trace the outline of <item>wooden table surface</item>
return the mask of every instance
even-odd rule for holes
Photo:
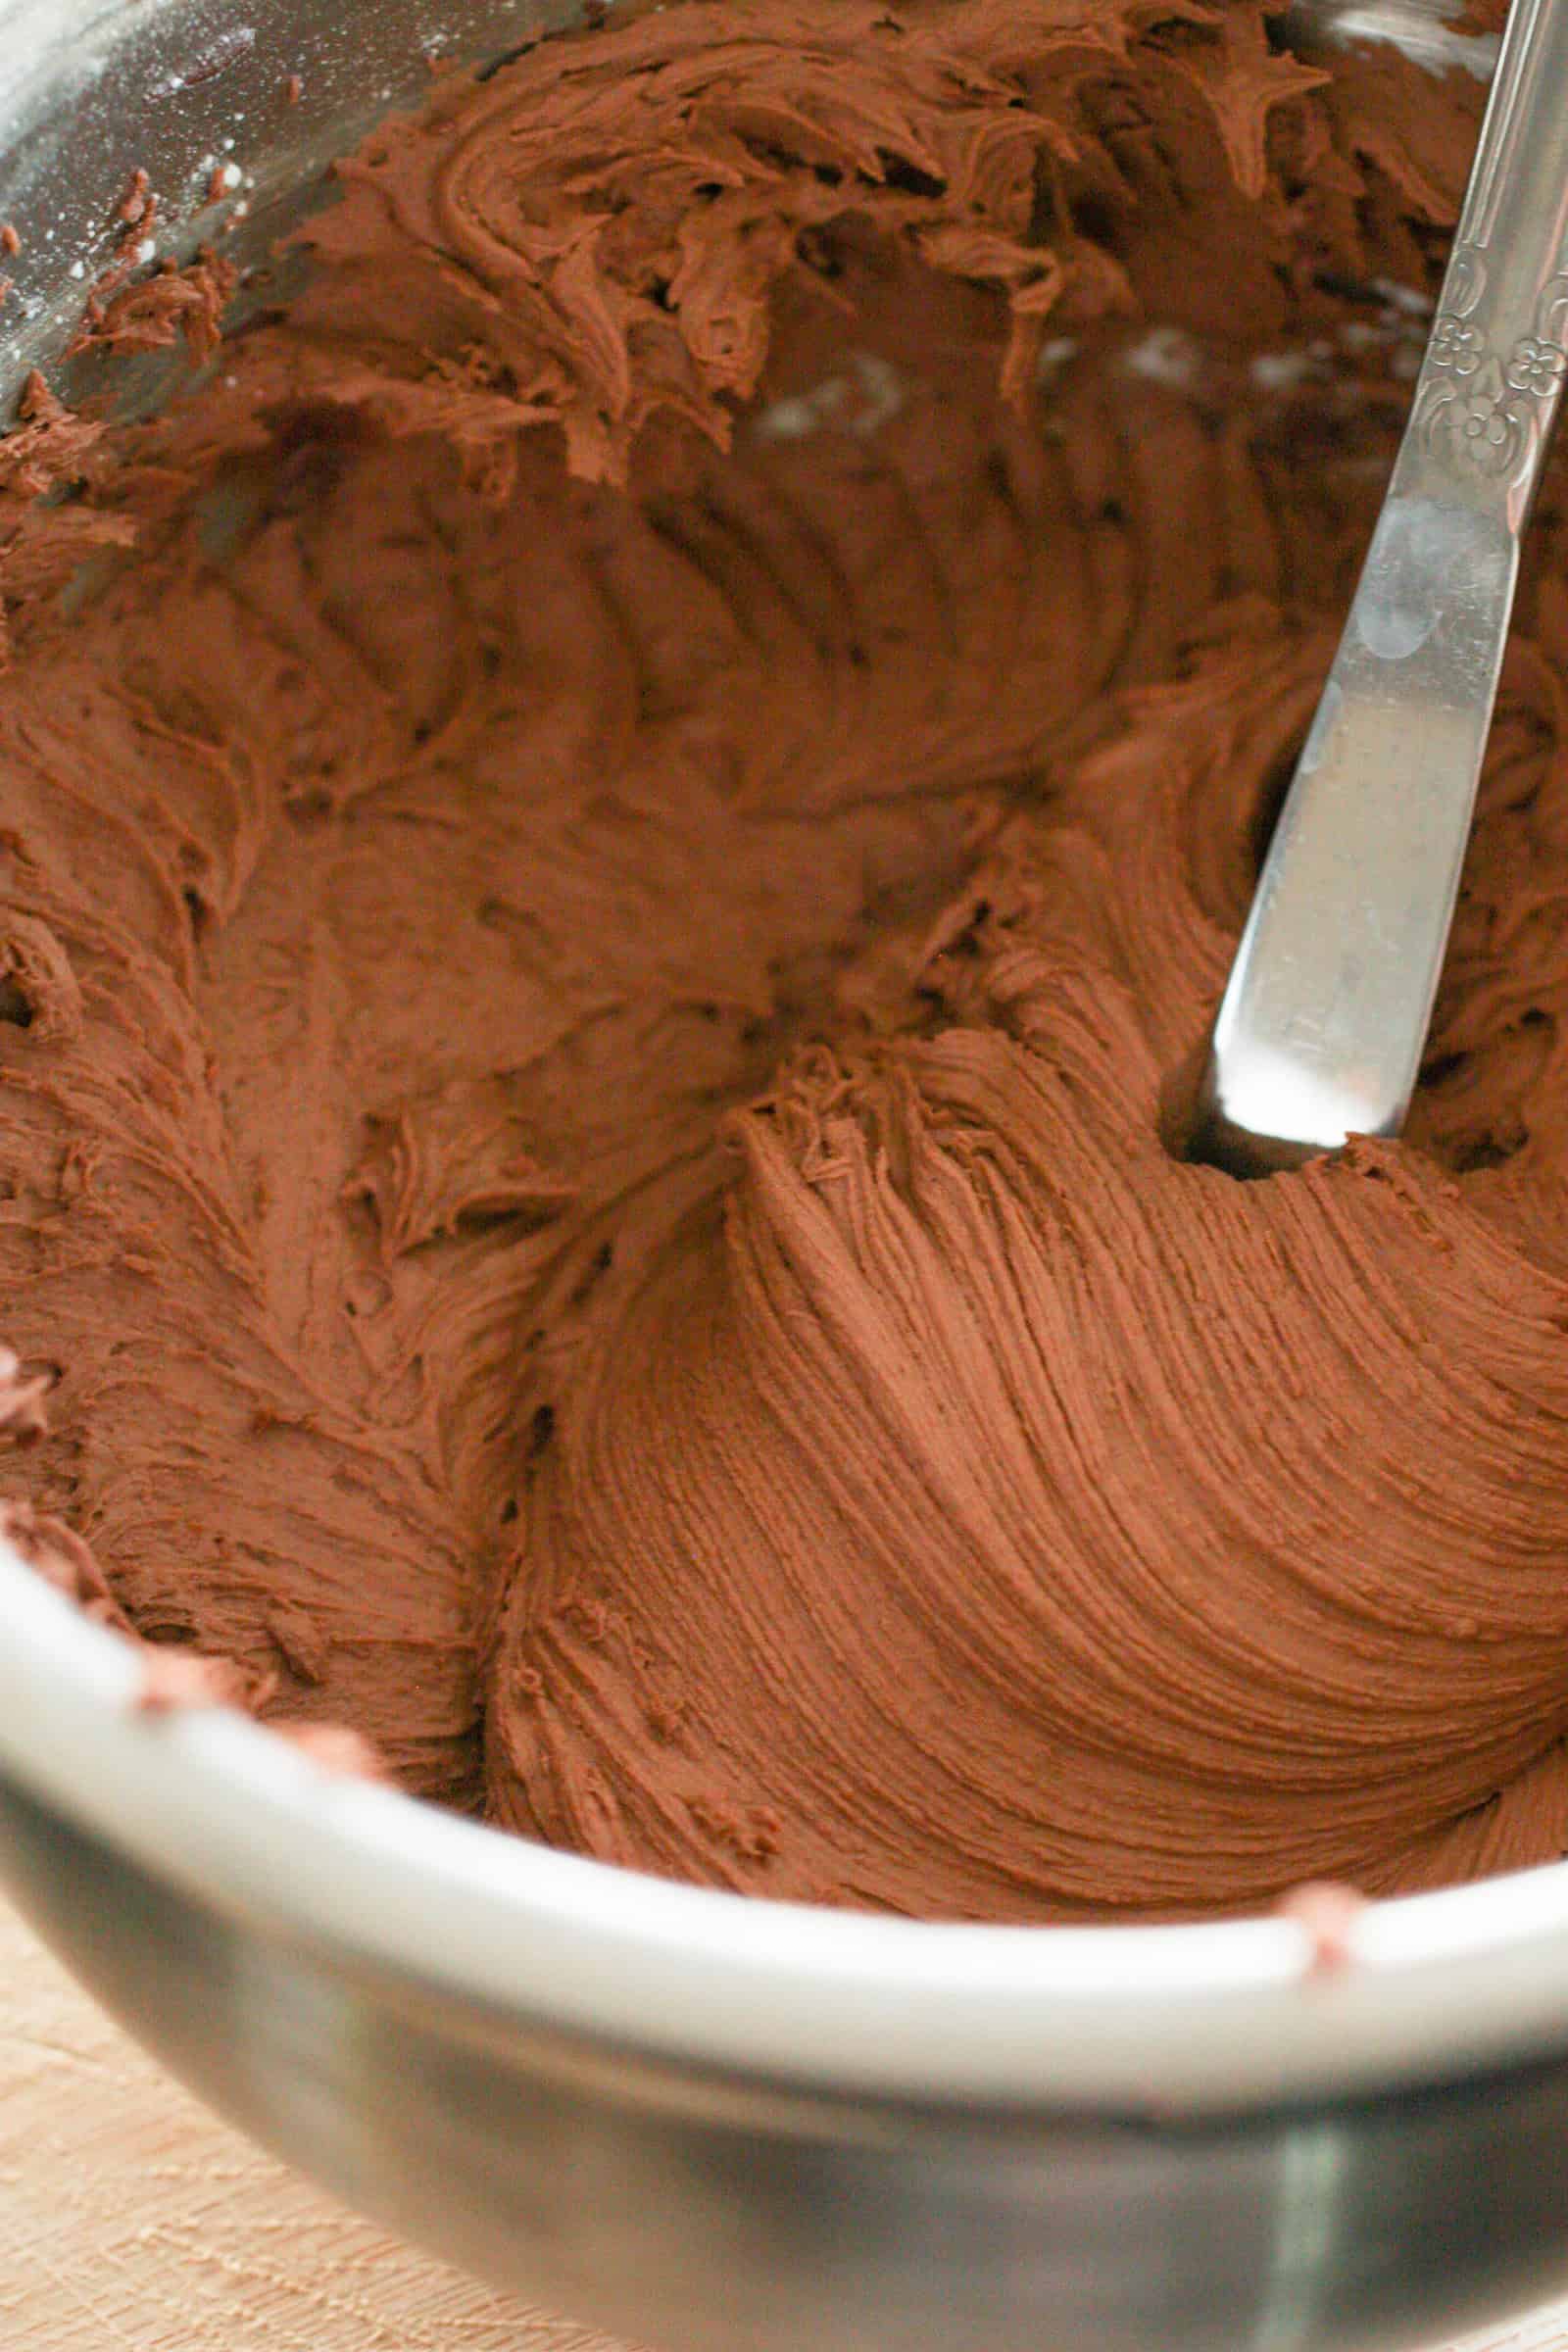
[[[207,2112],[98,2011],[3,1902],[0,1906],[0,2349],[19,2352],[627,2352],[602,2335],[501,2297],[385,2236],[275,2163]],[[1568,2352],[1568,2306],[1468,2342],[1464,2352]]]

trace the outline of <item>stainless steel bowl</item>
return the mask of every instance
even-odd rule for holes
[[[755,1902],[662,1884],[509,1839],[378,1789],[327,1780],[284,1744],[230,1715],[136,1716],[132,1658],[0,1550],[0,1868],[24,1907],[89,1987],[212,2102],[357,2204],[507,2285],[662,2344],[739,2352],[1013,2352],[1014,2347],[1295,2352],[1424,2340],[1568,2288],[1568,1866],[1367,1912],[1348,1971],[1314,1976],[1303,1931],[1279,1919],[1172,1930],[1035,1931],[924,1926]],[[422,50],[503,53],[572,11],[522,0],[0,0],[0,214],[23,232],[0,390],[57,352],[108,243],[113,205],[138,164],[168,198],[194,197],[220,155],[242,169],[240,248],[253,254],[317,192],[322,162],[425,82]]]

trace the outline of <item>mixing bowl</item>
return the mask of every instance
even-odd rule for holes
[[[89,1987],[194,2086],[263,2140],[393,2227],[531,2296],[658,2343],[726,2352],[1023,2352],[1024,2347],[1288,2352],[1426,2340],[1568,2288],[1568,1866],[1366,1911],[1349,1967],[1316,1968],[1305,1930],[1281,1918],[1171,1929],[1035,1931],[925,1925],[770,1904],[663,1884],[511,1839],[370,1786],[329,1779],[284,1743],[227,1713],[137,1714],[134,1657],[0,1550],[0,1868],[25,1911]],[[0,215],[22,233],[0,349],[0,397],[34,364],[53,365],[110,242],[115,203],[139,166],[166,199],[167,233],[195,242],[186,208],[229,160],[236,255],[253,258],[318,192],[323,162],[426,82],[425,53],[505,54],[572,12],[509,0],[0,0]],[[131,373],[121,394],[151,400],[159,382]]]

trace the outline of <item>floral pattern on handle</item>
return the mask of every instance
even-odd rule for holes
[[[1544,427],[1543,408],[1559,394],[1568,370],[1568,271],[1549,279],[1538,300],[1533,332],[1520,336],[1506,354],[1494,349],[1473,318],[1487,287],[1487,261],[1482,249],[1468,244],[1455,250],[1450,266],[1446,306],[1434,324],[1425,378],[1417,395],[1412,422],[1422,445],[1436,458],[1457,459],[1482,473],[1511,485],[1523,479],[1535,462]]]

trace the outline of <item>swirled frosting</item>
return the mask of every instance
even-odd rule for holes
[[[35,392],[0,462],[0,546],[14,662],[0,714],[0,1250],[15,1527],[71,1531],[74,1586],[147,1642],[227,1660],[270,1721],[352,1725],[413,1788],[630,1866],[773,1894],[970,1918],[1166,1917],[1265,1902],[1308,1875],[1405,1889],[1560,1854],[1568,1828],[1568,612],[1558,493],[1545,497],[1425,1078],[1408,1136],[1246,1187],[1179,1156],[1180,1103],[1375,510],[1468,157],[1479,92],[1381,54],[1303,66],[1254,0],[692,0],[543,45],[481,82],[452,76],[341,169],[342,200],[311,221],[306,292],[232,343],[202,390],[158,420],[94,434]],[[96,331],[145,344],[193,315],[189,284],[111,302]]]

